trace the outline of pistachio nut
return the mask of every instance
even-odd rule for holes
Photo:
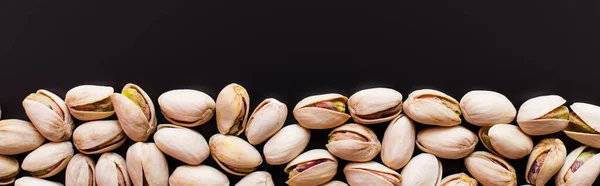
[[[321,185],[322,186],[347,186],[349,185],[341,181],[335,180],[331,180],[333,181],[330,181],[326,183]]]
[[[460,99],[460,107],[464,118],[467,122],[477,126],[491,126],[500,123],[509,123],[514,120],[517,112],[515,107],[507,97],[497,92],[484,90],[475,90],[467,93]]]
[[[98,120],[110,117],[114,114],[114,108],[109,96],[114,92],[113,88],[108,86],[86,85],[82,85],[71,89],[66,94],[65,98],[65,102],[71,115],[77,119],[84,121]]]
[[[569,109],[563,105],[566,101],[566,100],[559,96],[555,95],[550,95],[546,96],[541,96],[529,99],[523,103],[519,109],[517,117],[517,122],[522,131],[529,135],[536,136],[555,133],[561,131],[566,128],[569,122]]]
[[[40,146],[44,143],[45,139],[36,129],[32,123],[23,120],[13,119],[8,119],[4,120],[0,120],[0,155],[15,155],[34,150]]]
[[[558,172],[565,162],[566,158],[566,148],[561,140],[557,138],[547,138],[540,141],[534,148],[529,157],[525,173],[526,180],[529,184],[536,185],[545,185],[549,181],[552,176]]]
[[[599,149],[586,146],[582,146],[570,152],[566,159],[565,163],[557,174],[556,176],[555,183],[558,186],[583,185],[592,185],[595,181],[600,173],[600,153]]]
[[[264,144],[263,151],[264,157],[267,163],[271,165],[280,165],[288,163],[302,153],[307,146],[311,137],[311,134],[309,130],[297,124],[293,124],[284,127],[280,130],[270,139]]]
[[[333,93],[310,96],[303,99],[296,105],[293,111],[293,115],[300,125],[309,129],[328,129],[336,127],[346,122],[351,116],[346,113],[346,105],[348,98],[340,94]]]
[[[254,171],[257,167],[261,165],[263,160],[259,152],[250,144],[244,140],[236,136],[232,135],[214,134],[209,140],[209,145],[211,153],[212,158],[216,161],[221,168],[230,173],[234,175],[244,176]]]
[[[343,171],[345,175],[346,179],[350,185],[366,185],[389,186],[400,186],[402,181],[404,181],[401,175],[395,171],[379,163],[372,161],[368,162],[355,162],[349,163],[344,167]]]
[[[216,119],[218,131],[222,134],[227,134],[234,135],[238,136],[244,132],[247,122],[250,106],[250,99],[248,94],[245,88],[238,84],[232,83],[223,88],[220,92],[217,97],[216,104]]]
[[[251,115],[247,123],[245,134],[247,137],[250,144],[256,145],[260,144],[264,142],[282,128],[283,125],[286,120],[288,113],[287,106],[283,103],[277,100],[272,98],[268,98],[258,105]]]
[[[162,113],[168,121],[176,125],[187,127],[193,127],[205,124],[207,122],[213,117],[215,110],[215,101],[210,96],[203,92],[189,89],[181,89],[177,90],[173,90],[166,92],[159,96],[158,101]]]
[[[33,177],[25,176],[18,179],[14,182],[15,184],[15,186],[64,186],[64,185],[58,182],[49,181],[44,179],[37,178]]]
[[[65,179],[65,186],[96,186],[95,175],[95,162],[89,157],[81,153],[78,153],[71,159],[66,168]]]
[[[169,179],[169,185],[172,186],[229,186],[230,184],[228,178],[225,174],[218,170],[210,166],[206,165],[194,165],[196,166],[188,165],[183,165],[176,168],[172,174]]]
[[[326,147],[330,153],[337,157],[348,161],[361,162],[369,161],[378,155],[381,149],[381,144],[377,137],[377,135],[369,128],[359,124],[355,124],[351,123],[342,125],[334,129],[329,135],[329,139]]]
[[[497,124],[490,127],[483,127],[479,129],[478,135],[482,143],[489,151],[493,153],[509,159],[520,159],[530,154],[533,148],[533,142],[531,138],[520,130],[520,128],[514,125],[508,124]]]
[[[415,185],[432,186],[436,186],[441,183],[443,168],[441,163],[434,155],[427,153],[421,153],[411,159],[409,163],[404,167],[401,173],[402,177],[402,185]]]
[[[74,132],[73,137],[73,141],[74,145],[81,153],[88,154],[98,154],[114,150],[118,148],[123,145],[126,140],[126,136],[122,130],[117,120],[100,120],[96,121],[92,121],[84,123],[77,127]]]
[[[412,120],[405,115],[401,114],[390,122],[384,133],[382,142],[381,157],[383,163],[387,166],[395,170],[397,170],[405,166],[409,161],[412,156],[414,149],[415,145],[416,131],[415,126]]]
[[[430,153],[440,158],[449,159],[458,159],[463,158],[473,152],[478,142],[478,138],[476,134],[466,128],[459,125],[460,126],[446,127],[432,127],[421,130],[417,135],[416,146],[424,152]]]
[[[120,155],[116,153],[108,152],[102,154],[98,160],[95,169],[96,170],[95,175],[96,182],[98,186],[131,186],[131,181],[128,173],[125,159]]]
[[[74,129],[73,121],[65,103],[60,97],[46,90],[38,90],[38,91],[27,96],[22,102],[23,107],[28,117],[39,132],[48,140],[56,142],[65,141],[70,139]]]
[[[338,162],[336,158],[331,155],[327,150],[321,149],[314,149],[305,152],[300,155],[293,160],[285,166],[284,172],[289,174],[288,181],[285,183],[291,186],[318,185],[323,184],[329,181],[336,175],[338,166]]]
[[[422,89],[414,91],[410,94],[404,104],[403,110],[410,118],[417,122],[428,125],[447,126],[453,126],[461,124],[461,111],[459,103],[453,98],[440,91],[429,89]]]
[[[154,135],[154,141],[159,149],[166,154],[185,163],[192,165],[198,165],[208,158],[210,151],[208,144],[203,135],[193,130],[176,125],[168,124],[162,124],[158,126],[157,132]]]
[[[53,142],[47,143],[39,147],[27,155],[24,159],[21,166],[22,169],[29,172],[33,176],[39,178],[47,178],[55,175],[64,170],[74,154],[73,146],[71,142],[66,141],[64,142]]]
[[[584,103],[576,102],[578,103],[574,103],[569,107],[573,110],[569,115],[569,124],[567,128],[563,131],[566,135],[575,140],[583,144],[596,148],[600,148],[600,107],[595,105]]]
[[[20,170],[19,167],[19,163],[17,159],[15,157],[11,156],[0,155],[0,185],[8,185],[13,183]]]
[[[272,179],[272,175],[270,173],[263,171],[256,171],[246,176],[238,182],[235,186],[274,186],[274,183]]]
[[[387,122],[398,116],[402,111],[402,94],[394,89],[386,88],[371,88],[359,91],[353,94],[348,101],[348,110],[350,110],[350,114],[356,123],[365,124],[373,124]]]
[[[471,154],[465,158],[465,166],[471,175],[480,183],[484,185],[508,185],[517,186],[517,176],[514,168],[510,164],[500,157],[488,152],[482,151],[476,151]]]
[[[157,123],[156,115],[154,105],[149,96],[139,86],[130,83],[124,86],[121,94],[117,93],[111,94],[110,98],[114,106],[114,109],[122,129],[127,136],[134,141],[139,142],[145,142],[151,134],[155,131]]]
[[[447,176],[446,177],[442,179],[440,186],[478,186],[478,184],[477,180],[464,173],[461,172],[461,173],[454,174]]]
[[[168,165],[165,157],[162,153],[156,146],[154,143],[137,142],[128,148],[126,155],[126,167],[130,178],[134,186],[168,186],[169,172]]]

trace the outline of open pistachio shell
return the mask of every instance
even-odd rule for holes
[[[112,116],[114,113],[113,105],[109,97],[115,90],[111,87],[107,86],[87,85],[82,85],[71,89],[66,94],[65,98],[65,102],[72,116],[80,120],[85,121],[97,120],[106,118]]]
[[[13,183],[20,170],[19,167],[19,163],[17,159],[15,157],[11,156],[0,155],[0,185],[8,185]]]
[[[58,182],[49,181],[44,179],[37,178],[26,176],[20,178],[15,181],[15,186],[64,186],[64,185]]]
[[[29,172],[32,176],[40,178],[47,178],[55,175],[64,170],[74,154],[73,146],[71,142],[66,141],[64,142],[53,142],[47,143],[39,147],[27,155],[23,161],[21,168],[24,170]]]
[[[127,136],[134,141],[139,142],[145,142],[152,133],[155,132],[157,123],[156,115],[154,105],[150,97],[137,85],[129,83],[124,86],[121,94],[117,93],[111,94],[110,98],[114,106],[114,109],[122,129]]]
[[[566,128],[569,122],[569,111],[567,107],[562,105],[567,101],[558,95],[549,95],[547,96],[541,96],[530,99],[523,103],[519,109],[517,117],[517,122],[522,131],[529,135],[535,136],[555,133],[561,131]]]
[[[445,177],[445,178],[442,179],[440,186],[478,186],[478,184],[477,180],[464,173],[456,173],[458,174],[453,174]]]
[[[558,186],[583,185],[592,185],[595,181],[600,173],[600,153],[599,149],[586,146],[582,146],[572,151],[566,158],[565,163],[557,174],[555,180],[555,184]]]
[[[357,162],[353,162],[348,164],[344,167],[343,171],[345,175],[346,179],[350,185],[366,185],[389,186],[400,186],[403,178],[400,174],[393,170],[383,165],[376,162],[371,161],[369,162],[363,162],[361,163]]]
[[[270,139],[266,142],[263,148],[263,152],[266,162],[271,165],[280,165],[288,163],[302,153],[307,146],[311,137],[311,134],[309,130],[297,124],[293,124],[284,127],[280,130]]]
[[[23,100],[22,104],[28,117],[39,132],[48,140],[56,142],[65,141],[71,138],[74,126],[72,118],[64,101],[56,95],[46,90],[38,90],[37,92],[29,95]]]
[[[398,116],[402,111],[402,101],[403,97],[402,94],[395,90],[388,88],[372,88],[359,91],[353,94],[348,100],[348,107],[351,115],[354,121],[361,124],[373,124],[387,122]]]
[[[301,126],[310,129],[327,129],[336,127],[346,122],[351,116],[346,113],[346,103],[348,102],[348,98],[340,94],[333,93],[310,96],[303,99],[296,105],[293,111],[294,116]]]
[[[168,124],[162,124],[158,126],[158,130],[154,135],[154,140],[158,148],[166,154],[185,163],[192,165],[198,165],[208,158],[210,151],[208,144],[204,137],[199,133],[193,130],[176,125]]]
[[[238,84],[232,83],[223,88],[218,95],[216,102],[216,119],[218,131],[222,134],[227,134],[234,135],[238,136],[244,132],[247,122],[249,112],[250,108],[250,98],[245,88]]]
[[[165,157],[162,153],[156,146],[154,143],[137,142],[128,148],[126,155],[126,167],[129,175],[134,186],[168,186],[169,172],[168,165]]]
[[[40,146],[44,143],[45,139],[35,128],[32,123],[23,120],[13,119],[8,119],[4,120],[0,120],[0,155],[15,155],[34,150]]]
[[[516,186],[517,184],[515,169],[507,162],[500,157],[487,152],[481,151],[476,151],[471,154],[465,158],[464,162],[466,167],[469,172],[477,181],[483,185],[497,185]]]
[[[96,186],[95,175],[95,162],[89,157],[83,154],[79,153],[74,156],[68,164],[66,168],[65,179],[65,186]]]
[[[196,166],[188,165],[184,165],[176,168],[172,174],[169,179],[169,185],[172,186],[229,186],[230,184],[228,178],[225,174],[218,170],[210,166],[206,165],[194,165]]]
[[[453,126],[461,124],[461,112],[459,103],[453,98],[440,91],[429,89],[422,89],[414,91],[410,94],[404,104],[403,109],[408,116],[415,121],[424,124],[442,126]]]
[[[473,152],[478,142],[477,135],[471,131],[461,126],[455,126],[451,127],[432,127],[421,130],[417,135],[416,146],[424,152],[430,153],[440,158],[449,159],[459,159],[465,157],[472,152]]]
[[[530,154],[533,148],[533,143],[532,139],[520,130],[518,126],[507,124],[497,124],[490,127],[484,127],[480,128],[478,134],[484,146],[493,153],[509,159],[520,159]]]
[[[95,176],[96,182],[98,186],[131,186],[131,181],[128,173],[125,159],[120,155],[116,153],[109,152],[101,155],[96,165],[96,171]]]
[[[527,182],[533,185],[545,185],[549,181],[552,176],[558,172],[565,162],[566,158],[566,148],[561,140],[557,138],[547,138],[540,141],[534,148],[529,157],[525,173],[525,177]]]
[[[246,176],[238,182],[235,186],[274,186],[274,183],[272,179],[272,175],[270,173],[263,171],[256,171]]]
[[[335,180],[331,180],[333,181],[330,181],[326,183],[321,185],[322,186],[347,186],[349,185],[341,181]]]
[[[401,173],[402,177],[402,185],[414,185],[433,186],[438,186],[441,182],[443,168],[441,163],[434,155],[426,153],[421,153],[411,159],[409,163],[403,169]]]
[[[584,103],[578,103],[573,103],[570,107],[572,111],[569,116],[569,124],[567,128],[563,131],[566,135],[575,140],[583,144],[596,148],[600,148],[600,107],[595,105]]]
[[[162,113],[168,121],[176,125],[187,127],[195,127],[206,123],[213,117],[215,110],[215,101],[210,96],[203,92],[189,89],[180,89],[178,90],[173,90],[166,92],[159,96],[158,101]]]
[[[254,171],[257,167],[261,165],[263,160],[259,152],[250,144],[244,140],[236,136],[232,135],[214,134],[209,140],[209,145],[211,153],[212,158],[216,161],[221,168],[230,173],[234,175],[244,176]]]
[[[373,158],[377,156],[381,149],[381,144],[376,135],[372,130],[362,125],[356,124],[345,124],[333,130],[329,135],[329,141],[326,147],[330,153],[339,158],[349,161],[360,162],[364,162],[372,160]]]
[[[323,184],[329,181],[336,175],[338,166],[338,162],[336,158],[331,155],[327,150],[321,149],[314,149],[305,152],[300,155],[293,160],[285,166],[284,172],[289,174],[288,181],[285,183],[291,186],[318,185]]]
[[[517,112],[515,107],[507,97],[497,92],[484,90],[475,90],[469,92],[462,97],[460,101],[460,106],[464,119],[468,122],[477,126],[491,126],[500,123],[509,123],[514,120]]]
[[[283,103],[273,98],[268,98],[259,104],[253,112],[248,120],[245,132],[245,136],[246,135],[250,144],[256,145],[264,142],[282,128],[282,127],[286,120],[288,113],[287,106]]]
[[[117,120],[101,120],[97,121],[92,121],[84,123],[77,127],[73,135],[73,141],[74,145],[81,153],[88,154],[98,154],[106,152],[111,151],[118,148],[123,145],[126,140],[126,136],[123,132]]]
[[[395,170],[397,170],[405,166],[409,161],[412,156],[414,150],[415,144],[415,139],[416,133],[414,124],[412,120],[405,115],[401,114],[390,122],[388,126],[385,131],[382,142],[381,157],[383,163],[387,166]]]

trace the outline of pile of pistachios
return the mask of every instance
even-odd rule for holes
[[[458,101],[445,93],[430,89],[415,90],[404,101],[401,92],[388,88],[372,88],[359,91],[348,97],[335,93],[326,93],[307,97],[299,101],[291,112],[297,124],[285,124],[288,114],[288,106],[274,98],[266,99],[251,109],[249,93],[241,85],[233,83],[223,88],[215,99],[199,90],[181,89],[168,91],[158,97],[158,107],[169,124],[157,124],[157,110],[149,95],[140,87],[134,84],[126,84],[118,94],[110,86],[80,85],[68,91],[64,99],[46,90],[40,90],[25,97],[22,104],[30,121],[15,119],[0,120],[0,185],[33,186],[186,186],[190,185],[227,186],[231,184],[226,174],[243,177],[235,186],[274,186],[272,174],[258,169],[263,164],[286,165],[282,171],[289,175],[286,184],[293,186],[390,186],[517,185],[517,176],[523,176],[530,185],[592,185],[600,173],[600,113],[600,106],[584,103],[574,103],[569,107],[565,106],[566,100],[556,95],[539,96],[526,101],[517,110],[508,98],[497,92],[481,90],[470,91]],[[583,145],[568,154],[564,143],[559,138],[544,138],[535,145],[530,137],[562,132]],[[441,159],[463,160],[468,172],[457,172],[443,178]],[[311,136],[311,130],[331,129],[323,149],[307,149]],[[207,138],[193,128],[205,124],[215,117],[218,133]],[[517,175],[514,168],[504,159],[520,159],[529,156],[526,165],[525,175]],[[125,157],[112,151],[123,146],[128,138],[136,143],[128,147]],[[170,174],[166,156],[184,162]],[[65,170],[65,183],[45,180]],[[369,127],[378,124],[387,126],[384,134],[377,134]],[[461,125],[463,119],[468,123],[480,127],[477,134]],[[220,166],[212,167],[202,163],[210,157]],[[488,151],[474,151],[480,141]],[[347,183],[333,179],[337,174],[343,174]],[[27,171],[31,176],[16,178],[20,171]],[[26,154],[24,161],[18,162],[14,155]],[[342,160],[348,162],[339,173],[338,166]],[[428,126],[417,133],[416,124]],[[76,127],[73,118],[84,122]],[[256,145],[264,145],[262,153],[257,150]],[[423,152],[414,156],[415,146]],[[119,120],[108,120],[114,113]],[[379,155],[382,162],[373,161]],[[100,155],[97,160],[89,156]],[[516,119],[518,125],[510,124]]]

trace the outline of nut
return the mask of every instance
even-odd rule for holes
[[[128,173],[125,159],[120,155],[116,153],[109,152],[101,155],[96,165],[96,171],[95,175],[97,186],[131,186],[131,181]]]
[[[482,142],[482,143],[487,149],[493,153],[509,159],[520,159],[530,154],[533,148],[533,143],[530,137],[521,131],[518,126],[507,124],[497,124],[490,127],[484,127],[480,128],[478,135]]]
[[[43,144],[46,139],[37,131],[32,123],[26,121],[15,119],[7,119],[5,120],[0,120],[0,155],[14,155],[23,153],[31,151],[37,148]]]
[[[96,186],[95,173],[95,162],[90,158],[84,154],[78,153],[71,159],[66,168],[65,179],[65,186]]]
[[[600,173],[600,169],[598,168],[600,165],[600,150],[598,149],[586,146],[580,146],[580,147],[572,151],[566,158],[565,164],[562,167],[556,176],[555,183],[557,186],[580,185],[593,185],[593,184]]]
[[[274,185],[271,174],[267,172],[263,171],[256,171],[246,176],[235,185],[236,186],[274,186]]]
[[[285,122],[288,114],[287,106],[277,100],[272,98],[268,98],[258,105],[256,109],[253,112],[248,120],[245,132],[246,135],[250,144],[256,145],[261,144],[281,129]]]
[[[360,162],[364,162],[372,160],[373,158],[377,156],[381,149],[381,144],[376,135],[372,130],[362,125],[356,124],[345,124],[333,130],[329,135],[329,140],[326,146],[330,153],[339,158],[349,161]]]
[[[20,170],[19,167],[19,163],[17,159],[15,157],[11,156],[0,155],[0,185],[8,185],[14,183],[15,179],[18,174]]]
[[[529,135],[535,136],[555,133],[561,131],[566,128],[569,122],[569,109],[563,105],[566,101],[562,97],[555,95],[549,95],[547,96],[541,96],[530,99],[523,103],[519,109],[517,117],[517,122],[522,131]]]
[[[390,122],[388,126],[385,131],[382,142],[381,157],[383,163],[392,169],[397,170],[405,166],[409,161],[412,156],[414,150],[415,144],[415,135],[416,137],[415,127],[413,121],[405,115],[401,114]]]
[[[465,158],[464,162],[467,169],[472,176],[477,179],[477,181],[483,185],[500,185],[515,186],[517,185],[516,174],[514,169],[511,165],[501,158],[497,156],[487,152],[481,151],[476,151],[471,154]]]
[[[73,132],[74,127],[72,118],[64,101],[56,95],[46,90],[38,90],[37,92],[31,94],[25,98],[22,103],[28,117],[39,132],[46,138],[51,141],[57,142],[69,140]]]
[[[244,176],[254,171],[257,167],[261,165],[263,160],[259,152],[250,144],[244,140],[238,137],[233,135],[229,135],[215,134],[209,140],[209,145],[211,153],[212,158],[218,163],[220,167],[231,174],[240,176]]]
[[[453,174],[448,176],[443,179],[442,178],[441,185],[439,186],[478,186],[478,184],[477,180],[471,177],[464,173],[456,173],[458,174]]]
[[[64,142],[53,142],[47,143],[39,147],[27,155],[23,161],[21,168],[26,171],[27,171],[33,176],[39,178],[47,178],[55,175],[64,170],[74,154],[73,146],[71,142],[66,141]]]
[[[289,174],[288,181],[285,183],[291,186],[316,185],[324,184],[332,179],[336,175],[338,166],[338,162],[327,150],[321,149],[314,149],[303,153],[286,165],[284,172]]]
[[[441,163],[434,155],[426,153],[421,153],[411,159],[409,163],[403,169],[401,173],[402,177],[402,185],[416,185],[435,186],[441,184],[442,172],[443,168]]]
[[[310,129],[328,129],[336,127],[346,122],[351,116],[345,113],[346,111],[346,105],[348,98],[340,94],[333,93],[310,96],[303,99],[296,105],[293,111],[294,116],[301,126]]]
[[[154,135],[154,140],[157,146],[161,151],[170,156],[185,163],[192,165],[198,165],[208,158],[210,151],[208,144],[204,137],[199,133],[193,130],[175,125],[169,124],[162,124],[158,126],[158,130]]]
[[[311,137],[311,134],[309,130],[297,124],[287,125],[289,126],[284,127],[279,131],[270,139],[266,142],[263,148],[263,152],[266,162],[271,165],[280,165],[285,164],[291,161],[295,158],[302,153],[307,146]]]
[[[169,179],[169,186],[187,186],[191,185],[198,186],[229,186],[230,184],[227,176],[218,170],[212,167],[205,165],[197,165],[193,166],[189,165],[184,165],[176,168]]]
[[[540,141],[534,148],[532,152],[529,157],[525,173],[526,181],[533,185],[545,185],[549,181],[552,176],[558,172],[565,162],[566,158],[566,148],[561,140],[557,138],[547,138]]]
[[[73,141],[74,145],[81,153],[88,154],[99,154],[110,151],[114,150],[122,146],[126,140],[126,136],[122,130],[117,120],[100,120],[98,121],[92,121],[82,124],[76,128],[73,137]]]
[[[134,186],[168,186],[169,182],[169,172],[168,165],[166,159],[160,150],[156,147],[157,146],[153,143],[138,142],[129,147],[126,154],[126,167],[128,171],[129,176]]]
[[[453,98],[440,91],[429,89],[422,89],[414,91],[410,94],[404,104],[404,112],[412,119],[417,122],[428,125],[447,126],[453,126],[461,124],[461,112],[459,103]]]
[[[63,184],[56,182],[46,180],[32,177],[25,176],[20,178],[15,181],[15,186],[31,186],[35,185],[36,186],[63,186]]]
[[[218,95],[216,102],[216,119],[218,131],[222,134],[229,134],[238,136],[244,132],[246,125],[248,117],[250,106],[250,99],[248,94],[245,88],[238,84],[232,83],[223,88]]]
[[[471,124],[478,126],[490,126],[501,123],[511,123],[515,119],[516,113],[516,109],[509,99],[503,95],[497,92],[482,90],[475,90],[469,92],[462,97],[460,101],[460,106],[464,119]]]
[[[369,89],[365,89],[357,92],[350,97],[348,101],[348,107],[351,115],[355,122],[362,124],[373,124],[386,122],[391,120],[398,116],[402,111],[402,94],[395,90],[388,88],[371,88]]]
[[[432,127],[421,130],[417,135],[416,146],[424,152],[430,153],[440,158],[451,159],[458,159],[463,158],[473,152],[478,142],[477,135],[471,131],[461,126],[455,126],[451,127]]]
[[[595,105],[585,103],[581,103],[577,102],[579,103],[574,103],[570,106],[572,111],[569,115],[569,124],[567,128],[563,131],[566,135],[575,140],[583,144],[600,149],[600,107]]]
[[[114,110],[113,105],[109,97],[115,90],[111,87],[107,86],[87,85],[83,85],[70,89],[66,94],[65,98],[65,102],[71,115],[76,118],[80,120],[85,121],[97,120],[107,118],[114,114]]]
[[[210,96],[203,92],[189,89],[181,89],[177,90],[173,90],[166,92],[159,96],[158,101],[162,113],[168,121],[176,125],[187,127],[193,127],[205,124],[207,122],[213,117],[215,110],[215,101]]]
[[[110,98],[114,106],[114,109],[122,129],[125,134],[131,139],[136,142],[145,142],[151,134],[155,132],[157,121],[153,102],[147,94],[139,86],[130,83],[124,86],[121,94],[117,93],[111,94]]]
[[[349,185],[341,181],[335,180],[333,180],[331,181],[321,185],[322,186],[347,186]]]
[[[370,161],[372,162],[362,162],[364,163],[353,162],[346,165],[343,170],[347,180],[350,185],[365,185],[396,186],[400,186],[402,181],[403,181],[403,177],[395,171],[390,169],[383,165],[376,162]]]

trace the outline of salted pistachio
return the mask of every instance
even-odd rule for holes
[[[600,107],[595,105],[584,103],[576,102],[578,103],[574,103],[569,107],[573,110],[569,114],[569,124],[563,132],[568,136],[573,139],[585,145],[592,146],[590,147],[600,148]]]
[[[330,181],[324,184],[320,185],[321,186],[347,186],[349,185],[341,181],[335,180],[331,180],[333,181]]]
[[[552,176],[558,172],[565,162],[566,158],[566,148],[561,140],[557,138],[547,138],[540,141],[534,148],[529,157],[525,173],[526,180],[529,184],[536,185],[545,185],[549,181]]]
[[[566,101],[566,100],[559,96],[555,95],[549,95],[545,96],[541,96],[529,99],[523,103],[519,109],[517,117],[517,122],[522,131],[529,135],[536,136],[555,133],[561,131],[567,127],[569,122],[569,109],[563,105]]]
[[[315,95],[304,98],[296,105],[293,111],[294,116],[301,126],[310,129],[328,129],[336,127],[346,122],[351,116],[346,113],[346,105],[348,98],[340,94],[334,93],[329,93],[327,94]]]
[[[353,162],[349,163],[344,167],[343,171],[345,175],[346,179],[350,185],[367,185],[390,186],[400,186],[402,181],[404,181],[401,175],[395,171],[383,165],[373,161],[368,162]]]
[[[131,181],[128,173],[125,159],[120,155],[116,153],[111,152],[107,152],[102,154],[98,160],[95,169],[95,176],[96,182],[98,186],[131,186]]]
[[[469,172],[477,181],[483,185],[497,185],[516,186],[517,182],[515,170],[510,164],[500,157],[490,153],[483,151],[476,151],[471,154],[464,159],[465,166]]]
[[[331,155],[327,150],[321,149],[314,149],[305,152],[300,155],[293,160],[285,166],[284,172],[289,174],[288,181],[285,183],[291,186],[318,185],[323,184],[329,181],[336,175],[338,166],[338,162],[336,158]]]
[[[162,124],[158,126],[157,132],[154,135],[154,141],[159,149],[166,154],[185,163],[192,165],[198,165],[208,158],[210,151],[208,144],[203,135],[193,130],[176,125],[168,124]]]
[[[458,159],[463,158],[473,152],[478,142],[477,135],[471,131],[459,125],[460,126],[444,127],[432,127],[421,130],[417,135],[416,146],[423,151],[434,155],[437,157],[447,159]]]
[[[32,123],[23,120],[13,119],[7,119],[3,120],[0,120],[0,155],[13,155],[20,154],[26,152],[32,151],[40,146],[44,143],[45,139],[36,129]]]
[[[33,176],[39,178],[47,178],[55,175],[64,170],[74,154],[73,146],[71,142],[66,141],[64,142],[53,142],[47,143],[39,147],[27,155],[24,159],[21,166],[22,169],[29,172]]]
[[[250,98],[246,89],[238,84],[232,83],[223,88],[220,92],[217,97],[216,104],[216,119],[218,131],[222,134],[227,134],[234,135],[238,136],[243,133],[246,127],[249,112],[250,108]]]
[[[409,161],[412,156],[414,149],[415,145],[416,131],[415,126],[412,120],[405,115],[402,114],[397,117],[393,119],[385,130],[382,142],[381,157],[383,163],[387,166],[395,170],[397,170],[405,166]]]
[[[330,153],[337,157],[348,161],[361,162],[369,161],[378,155],[381,149],[381,144],[376,135],[371,129],[362,125],[350,123],[342,125],[334,129],[329,135],[329,140],[326,147]]]
[[[447,126],[453,126],[461,124],[461,110],[458,101],[444,93],[436,90],[428,89],[422,89],[411,92],[404,104],[403,109],[406,114],[412,119],[417,122],[428,125]]]
[[[274,186],[274,183],[272,179],[272,175],[270,173],[263,171],[256,171],[246,176],[239,181],[235,186]]]
[[[231,174],[240,176],[244,176],[254,171],[257,167],[261,165],[263,160],[259,152],[250,144],[244,140],[236,136],[232,135],[214,134],[209,140],[209,145],[211,153],[212,158],[217,162],[220,167]]]
[[[460,101],[460,107],[463,117],[467,122],[477,126],[491,126],[500,123],[510,123],[515,119],[517,111],[515,107],[507,97],[497,92],[484,90],[474,90],[465,94]]]
[[[64,185],[58,182],[49,181],[44,179],[37,178],[33,177],[25,176],[18,179],[14,182],[15,184],[15,186],[64,186]]]
[[[20,170],[19,167],[19,163],[17,159],[15,157],[11,156],[0,155],[0,185],[8,185],[13,183]]]
[[[478,186],[478,184],[477,180],[464,173],[461,172],[461,173],[454,174],[447,176],[441,180],[441,182],[440,186]]]
[[[443,171],[442,163],[433,155],[428,153],[421,153],[411,159],[409,163],[403,169],[401,173],[402,177],[402,185],[414,185],[433,186],[440,185]]]
[[[67,92],[65,98],[65,102],[71,115],[76,118],[80,120],[85,121],[97,120],[107,118],[114,114],[114,110],[113,105],[110,99],[110,95],[114,92],[113,88],[108,86],[88,85],[82,85],[73,88]]]
[[[187,127],[193,127],[205,124],[207,122],[213,117],[215,110],[215,101],[210,96],[203,92],[189,89],[180,89],[176,90],[173,90],[166,92],[159,96],[158,101],[162,113],[168,121],[176,125]]]
[[[126,140],[126,136],[122,130],[117,120],[101,120],[97,121],[92,121],[84,123],[77,127],[74,132],[73,137],[73,141],[74,145],[81,153],[88,154],[99,154],[110,151],[114,150],[122,146]]]
[[[184,165],[177,167],[169,179],[169,186],[229,186],[229,180],[225,174],[218,170],[210,166],[206,165]]]
[[[273,98],[268,98],[259,104],[253,112],[248,120],[247,125],[245,130],[245,134],[250,144],[256,145],[260,144],[264,142],[282,128],[282,127],[286,120],[288,113],[287,106],[283,103]]]
[[[126,155],[126,167],[130,178],[134,186],[168,186],[169,172],[168,165],[165,157],[162,153],[156,146],[154,143],[137,142],[128,148]]]
[[[530,154],[533,148],[533,142],[531,138],[520,130],[517,126],[509,124],[497,124],[490,127],[481,127],[478,133],[480,139],[482,143],[487,149],[493,153],[509,159],[520,159]]]
[[[600,173],[600,169],[597,167],[600,167],[600,149],[590,147],[586,146],[582,146],[572,151],[566,158],[565,163],[557,174],[555,180],[555,184],[558,186],[583,185],[592,185],[595,181]]]
[[[151,134],[155,132],[157,123],[156,115],[153,102],[147,94],[137,85],[129,83],[124,86],[121,93],[114,93],[109,96],[114,106],[114,109],[122,129],[125,134],[131,139],[136,142],[145,142]]]
[[[291,161],[295,158],[302,153],[307,146],[311,137],[311,134],[309,130],[297,124],[293,124],[284,127],[280,130],[270,139],[264,144],[263,151],[264,157],[267,163],[271,165],[280,165],[285,164]]]
[[[57,142],[69,140],[72,136],[74,125],[66,104],[60,97],[46,90],[38,90],[38,91],[27,96],[22,102],[23,107],[28,117],[39,132],[47,139],[51,141]]]
[[[69,162],[66,168],[65,179],[65,186],[96,186],[95,175],[95,162],[89,157],[81,153],[79,153],[72,157],[72,158]]]
[[[376,124],[390,121],[399,115],[402,111],[402,101],[403,97],[401,93],[393,89],[387,88],[368,88],[354,93],[348,100],[348,108],[354,121],[361,124]]]

